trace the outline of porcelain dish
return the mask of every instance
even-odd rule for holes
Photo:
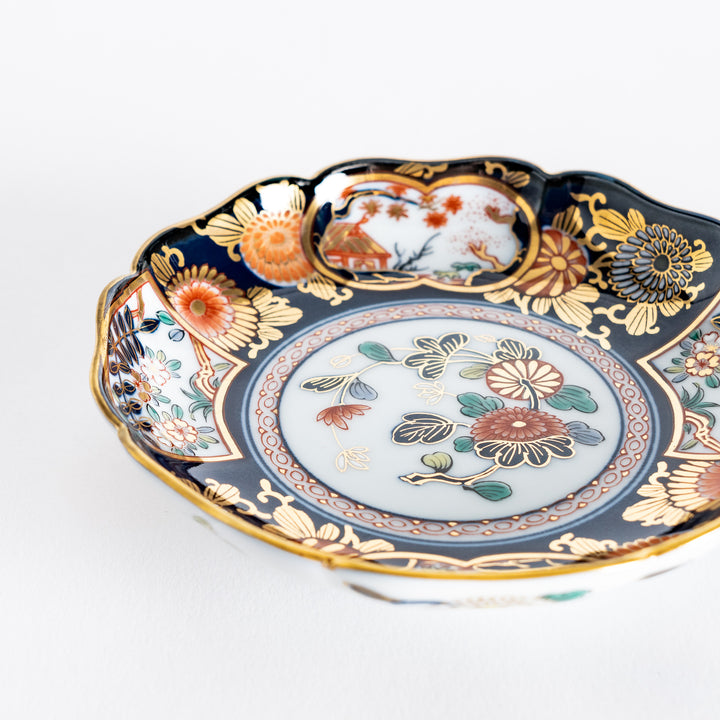
[[[313,178],[281,177],[253,184],[212,210],[153,236],[137,254],[133,273],[108,286],[99,302],[97,347],[92,370],[93,392],[131,454],[171,486],[227,525],[282,549],[320,561],[356,590],[385,600],[480,606],[553,602],[667,570],[716,541],[720,518],[720,262],[714,257],[720,235],[719,222],[660,204],[614,178],[592,173],[547,174],[528,163],[502,158],[476,158],[444,162],[361,159],[330,168]]]

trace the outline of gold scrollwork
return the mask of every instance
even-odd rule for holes
[[[297,290],[306,294],[310,294],[317,298],[328,302],[332,306],[337,306],[353,297],[353,292],[350,288],[344,287],[339,287],[333,280],[318,273],[314,273],[297,283]]]
[[[530,181],[530,174],[524,171],[509,171],[503,163],[487,161],[484,163],[485,173],[492,177],[496,171],[499,171],[501,180],[515,188],[520,189],[528,185]]]
[[[396,167],[394,171],[399,174],[427,180],[431,179],[435,174],[439,174],[448,170],[448,163],[431,163],[409,162]]]

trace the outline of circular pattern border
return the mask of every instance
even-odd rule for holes
[[[541,319],[493,307],[435,302],[425,302],[376,307],[339,319],[335,319],[286,347],[262,369],[261,380],[254,386],[254,433],[268,462],[276,471],[279,479],[331,513],[371,529],[438,540],[476,539],[537,529],[583,510],[620,485],[638,465],[647,450],[650,426],[647,401],[628,371],[600,347],[570,331]],[[298,464],[281,439],[278,422],[278,408],[283,385],[295,368],[314,350],[342,336],[364,328],[397,320],[415,319],[424,317],[480,320],[525,330],[555,342],[578,354],[601,371],[616,390],[626,419],[625,439],[613,460],[600,475],[577,491],[551,505],[526,513],[502,518],[473,521],[448,521],[424,520],[390,513],[363,505],[332,490],[310,475]]]

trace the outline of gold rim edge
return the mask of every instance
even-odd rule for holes
[[[575,574],[637,562],[664,555],[720,528],[720,517],[675,537],[671,537],[658,545],[632,551],[620,557],[587,561],[560,567],[521,570],[509,573],[505,571],[474,571],[466,572],[396,568],[376,564],[370,561],[322,553],[257,527],[239,517],[232,515],[200,495],[195,494],[175,476],[138,448],[131,438],[128,429],[110,409],[100,388],[99,377],[102,349],[105,340],[102,336],[102,323],[111,290],[121,282],[131,282],[141,275],[137,270],[140,260],[152,242],[170,229],[184,227],[220,209],[238,196],[255,187],[259,182],[253,182],[245,185],[211,208],[183,221],[171,224],[154,233],[142,244],[133,257],[131,274],[118,276],[107,284],[101,292],[96,309],[96,336],[90,371],[90,390],[102,413],[116,429],[123,445],[132,458],[200,509],[223,523],[259,540],[299,556],[315,560],[331,569],[338,568],[405,577],[456,580],[502,580],[525,579]],[[648,195],[625,181],[610,178],[650,201],[671,210],[710,220],[714,219],[684,209],[671,206]],[[326,166],[308,180],[313,181],[331,170],[360,161],[395,163],[402,161],[386,158],[352,159]],[[582,174],[582,170],[549,174],[537,166],[531,165],[547,177],[565,174]],[[652,370],[648,367],[651,356],[645,356],[638,363],[652,375]],[[489,158],[528,164],[516,158],[489,156]],[[442,162],[473,162],[479,158],[462,158]],[[277,178],[269,178],[259,183],[272,181]],[[599,172],[591,175],[604,177]],[[720,292],[714,298],[720,299]]]

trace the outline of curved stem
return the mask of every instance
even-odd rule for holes
[[[519,383],[524,386],[528,392],[530,396],[530,410],[537,410],[539,405],[539,400],[536,392],[534,388],[530,382],[525,379]]]
[[[495,472],[501,467],[495,464],[484,471],[472,475],[460,477],[454,477],[441,472],[427,473],[412,473],[408,475],[401,476],[400,479],[411,484],[420,485],[430,482],[439,482],[456,485],[463,485],[471,487],[478,481],[482,480]]]

